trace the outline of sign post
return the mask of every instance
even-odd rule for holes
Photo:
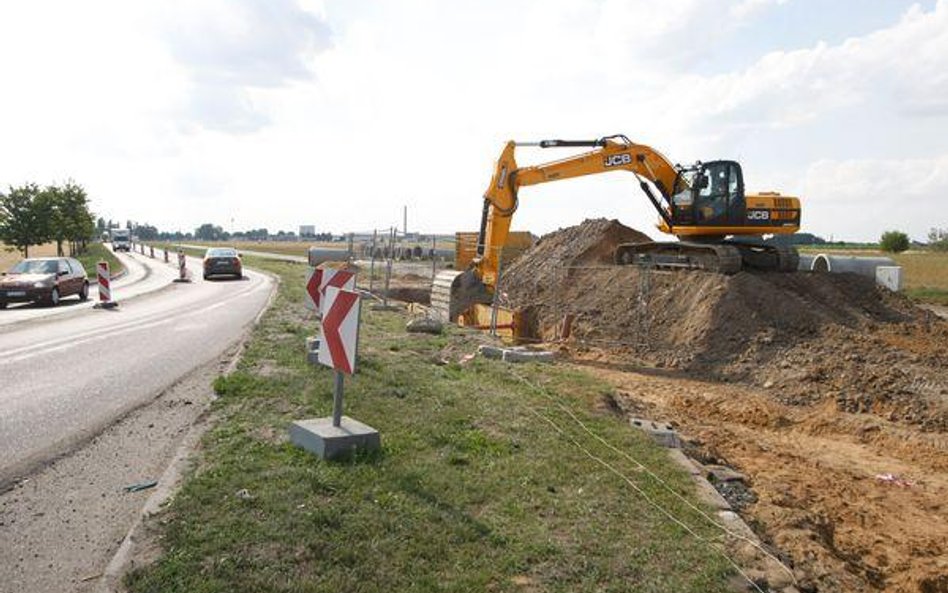
[[[334,377],[333,409],[331,417],[305,420],[294,422],[290,428],[290,438],[293,443],[325,459],[332,459],[348,455],[358,450],[372,450],[380,448],[380,437],[377,430],[343,414],[344,380],[346,374],[353,375],[356,371],[361,305],[360,295],[352,290],[328,285],[320,296],[319,306],[323,313],[321,338],[319,342],[318,362],[333,369]],[[349,280],[340,275],[336,281],[345,285]],[[336,275],[344,271],[336,270]],[[332,283],[330,278],[326,284]]]

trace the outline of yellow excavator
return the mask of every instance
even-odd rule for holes
[[[684,166],[674,164],[652,147],[631,142],[625,135],[613,135],[594,140],[545,140],[537,142],[508,142],[498,160],[484,199],[476,256],[467,271],[445,271],[435,278],[432,291],[432,305],[442,318],[453,321],[477,303],[489,303],[497,284],[502,250],[508,236],[512,218],[518,206],[520,187],[615,171],[631,172],[660,217],[658,230],[678,237],[678,241],[619,244],[614,253],[615,264],[674,269],[699,269],[732,275],[744,268],[788,272],[797,270],[799,256],[795,249],[764,243],[763,234],[792,234],[799,230],[801,214],[800,199],[771,192],[745,194],[741,165],[737,161],[719,160]],[[525,146],[548,148],[591,147],[591,151],[536,166],[518,167],[514,155],[516,148]]]

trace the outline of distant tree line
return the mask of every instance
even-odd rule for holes
[[[929,233],[928,238],[930,248],[931,248],[937,251],[948,251],[948,229],[940,228],[932,228]]]
[[[71,254],[77,254],[84,250],[96,231],[96,221],[90,210],[88,197],[84,189],[72,180],[61,186],[57,185],[42,187],[32,182],[16,187],[10,186],[7,193],[0,193],[0,241],[16,248],[29,258],[29,247],[55,241],[58,255],[64,255],[64,245],[69,244]]]

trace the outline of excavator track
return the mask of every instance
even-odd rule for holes
[[[623,244],[617,247],[615,253],[615,262],[620,265],[637,265],[645,267],[664,269],[699,269],[712,272],[730,275],[745,269],[780,272],[796,272],[799,264],[799,255],[796,248],[757,243],[729,241],[720,243],[666,242]]]
[[[741,252],[733,245],[683,242],[651,242],[622,244],[617,247],[614,254],[615,263],[619,265],[637,265],[645,267],[663,269],[697,269],[729,275],[739,272],[742,267]]]

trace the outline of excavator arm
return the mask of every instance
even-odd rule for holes
[[[518,192],[521,187],[620,170],[632,172],[639,178],[640,186],[669,228],[673,227],[667,206],[680,180],[677,168],[660,153],[649,146],[633,143],[626,136],[617,135],[590,141],[547,140],[531,143],[508,142],[498,160],[489,186],[485,194],[477,251],[472,270],[487,287],[493,289],[496,284],[502,249],[507,240],[512,217],[518,206]],[[519,168],[515,159],[515,149],[519,146],[534,146],[542,148],[565,147],[594,147],[591,151],[541,165]],[[661,195],[656,196],[646,179],[657,187]]]

